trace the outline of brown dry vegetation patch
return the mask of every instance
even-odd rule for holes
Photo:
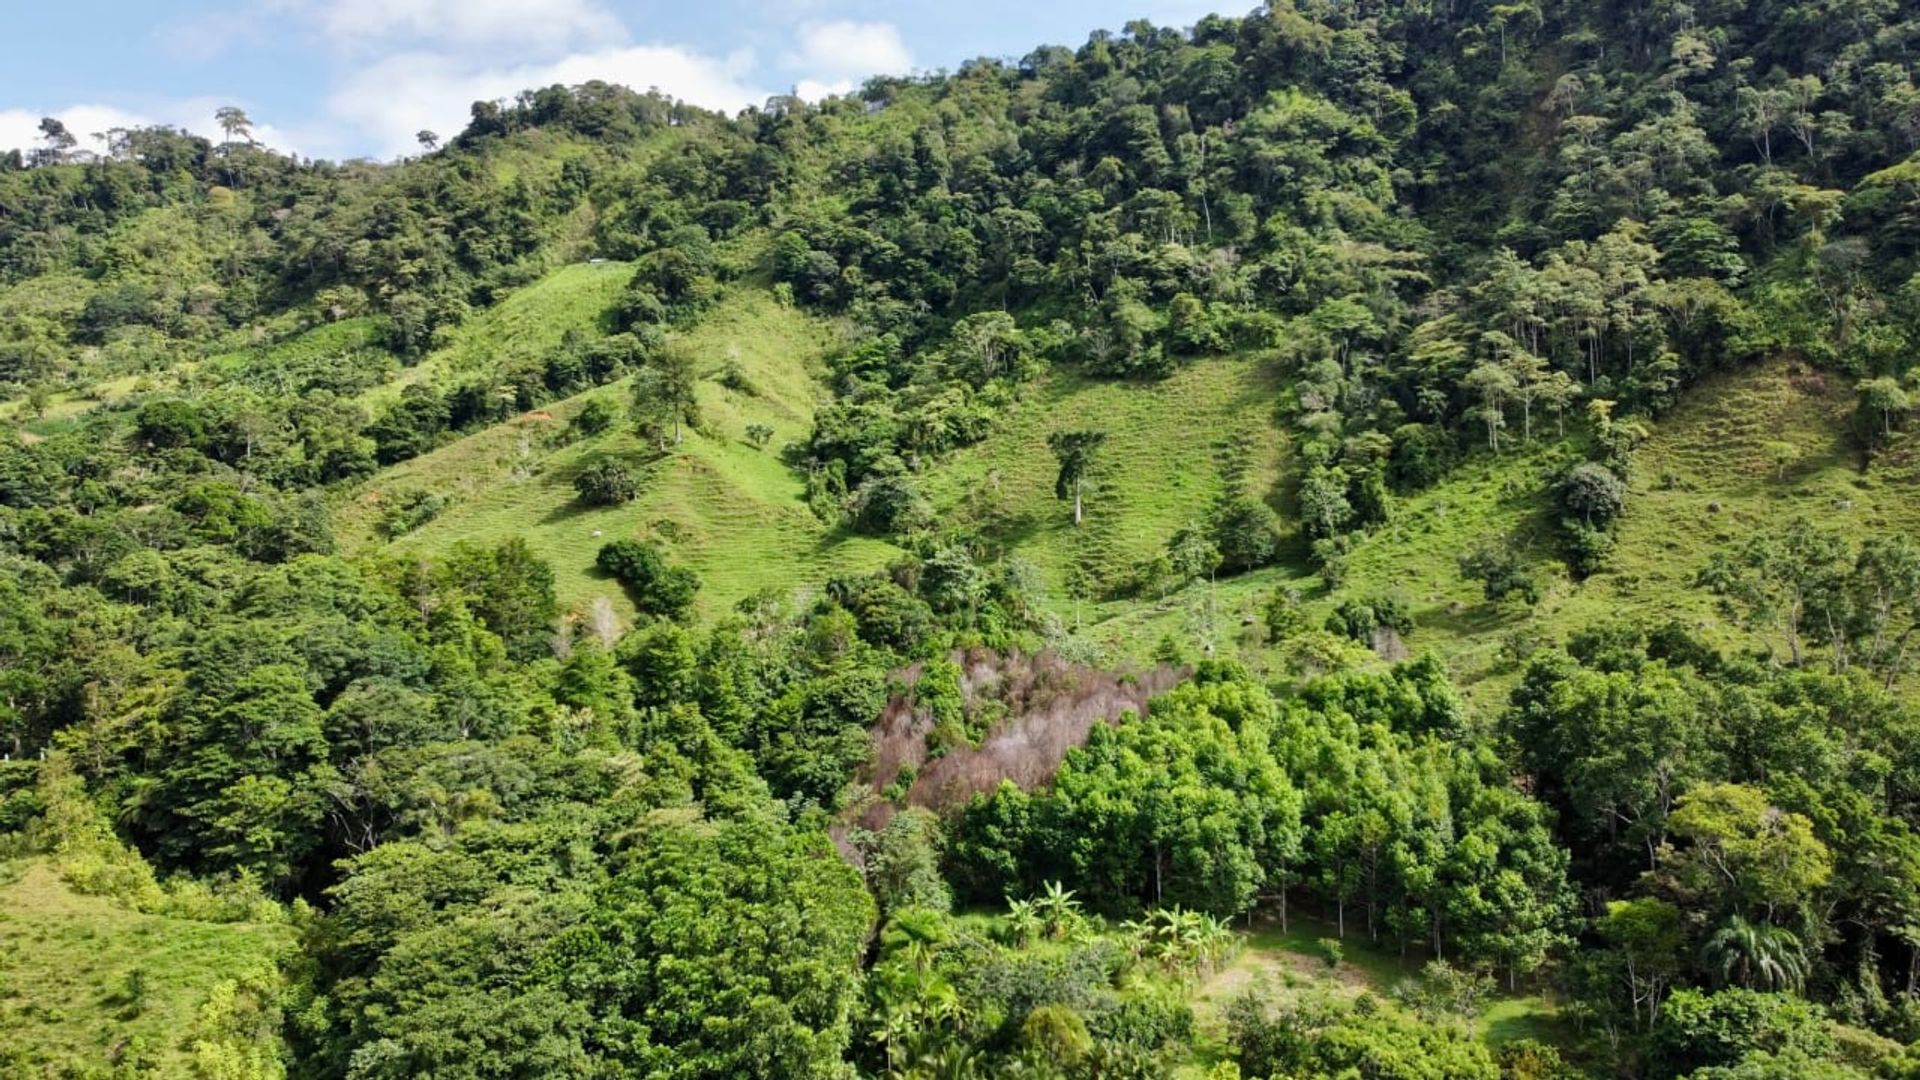
[[[1140,670],[1109,671],[1070,662],[1048,651],[1033,655],[1007,655],[984,649],[954,652],[949,658],[961,667],[961,694],[971,704],[994,701],[1003,716],[974,747],[956,746],[937,758],[929,754],[927,737],[935,722],[913,703],[911,690],[921,674],[917,664],[895,674],[904,691],[894,695],[872,730],[875,754],[868,778],[870,790],[877,792],[911,765],[916,777],[905,796],[905,805],[945,811],[1008,780],[1027,790],[1051,780],[1069,749],[1083,745],[1094,723],[1113,723],[1126,713],[1141,714],[1147,702],[1186,678],[1186,669],[1161,666]],[[899,806],[874,799],[856,814],[859,825],[871,829],[882,827]]]

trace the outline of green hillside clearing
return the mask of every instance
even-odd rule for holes
[[[272,971],[293,940],[294,931],[285,924],[211,923],[138,913],[108,899],[75,894],[46,860],[29,860],[0,865],[0,1068],[8,1076],[41,1075],[29,1065],[36,1060],[145,1063],[141,1076],[178,1077],[210,1075],[193,1068],[193,1040],[203,1028],[203,1013],[215,996],[232,993],[222,985],[255,972]]]
[[[579,608],[595,595],[609,596],[623,612],[630,610],[618,587],[593,569],[598,548],[616,538],[647,535],[702,575],[701,610],[711,615],[760,590],[822,580],[836,571],[877,567],[898,552],[890,544],[829,531],[805,505],[803,479],[779,459],[778,448],[804,438],[825,391],[817,379],[822,355],[833,339],[826,323],[780,305],[762,290],[737,291],[687,336],[701,362],[701,431],[690,431],[672,452],[660,456],[623,425],[600,436],[563,445],[559,438],[571,418],[590,400],[605,398],[623,409],[630,389],[626,380],[593,390],[473,435],[391,469],[346,495],[337,518],[344,547],[361,552],[381,543],[375,530],[382,504],[402,493],[426,489],[454,501],[442,515],[392,545],[398,551],[430,553],[455,543],[523,537],[553,565],[562,604]],[[621,507],[589,507],[579,503],[572,481],[583,467],[609,455],[641,467],[646,481],[641,497]],[[730,362],[743,372],[752,392],[730,389],[712,379]],[[745,440],[749,424],[763,424],[775,432],[763,450]],[[585,304],[578,294],[568,293],[567,302]]]

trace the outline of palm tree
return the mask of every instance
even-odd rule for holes
[[[1197,921],[1197,936],[1199,948],[1200,965],[1204,974],[1214,970],[1237,950],[1240,940],[1228,921],[1205,913],[1199,913]]]
[[[873,1031],[873,1039],[881,1045],[889,1076],[899,1075],[906,1056],[906,1045],[919,1030],[919,1020],[916,1009],[909,1005],[894,1005],[886,1009]]]
[[[1766,923],[1755,924],[1736,914],[1710,938],[1705,947],[1706,962],[1722,983],[1737,982],[1741,987],[1752,988],[1756,982],[1768,989],[1798,988],[1805,980],[1808,964],[1803,945],[1795,934],[1785,928]]]
[[[909,1075],[917,1080],[973,1080],[980,1075],[980,1060],[978,1051],[965,1045],[950,1043],[945,1046],[921,1055]]]
[[[924,908],[908,908],[895,913],[882,935],[882,945],[889,954],[897,955],[907,960],[916,971],[924,975],[930,968],[933,955],[939,945],[947,939],[944,920],[940,913]]]
[[[1048,937],[1065,938],[1080,922],[1080,904],[1074,897],[1074,892],[1064,888],[1059,881],[1044,882],[1042,895],[1034,900],[1035,912],[1043,924]]]
[[[1009,898],[1007,921],[1009,935],[1016,947],[1025,947],[1040,932],[1042,924],[1033,902],[1028,900]]]
[[[1144,957],[1151,947],[1152,928],[1148,921],[1128,919],[1122,922],[1116,929],[1131,961],[1137,963]]]

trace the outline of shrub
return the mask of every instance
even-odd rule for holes
[[[631,501],[638,495],[640,486],[637,475],[620,461],[603,459],[585,468],[574,480],[574,485],[582,501],[596,505],[615,505]]]
[[[1279,523],[1277,515],[1261,501],[1250,497],[1236,496],[1227,499],[1217,508],[1213,522],[1212,537],[1221,557],[1223,567],[1229,571],[1251,570],[1271,563],[1278,553]]]
[[[386,507],[380,518],[379,526],[381,533],[391,539],[405,535],[419,528],[439,515],[449,503],[445,496],[425,490],[414,490],[398,497]]]
[[[619,417],[619,410],[613,403],[604,399],[595,399],[587,403],[573,418],[570,426],[574,433],[583,436],[593,436],[598,435],[610,429]]]
[[[677,620],[682,619],[689,613],[700,583],[697,575],[687,568],[670,566],[657,546],[634,540],[619,540],[602,546],[596,560],[596,566],[625,585],[637,609],[643,613]]]
[[[1328,969],[1336,969],[1344,961],[1344,951],[1342,943],[1336,938],[1320,938],[1317,943],[1321,952],[1323,961]]]
[[[1511,596],[1530,606],[1538,602],[1539,590],[1534,578],[1525,570],[1516,554],[1510,549],[1503,546],[1486,546],[1459,558],[1459,570],[1464,579],[1481,581],[1485,597],[1488,601],[1498,603]]]
[[[1662,1011],[1660,1023],[1654,1028],[1650,1042],[1650,1056],[1655,1076],[1681,1076],[1699,1069],[1733,1065],[1749,1052],[1760,1051],[1777,1054],[1793,1052],[1817,1059],[1828,1058],[1837,1050],[1821,1007],[1791,994],[1732,989],[1711,993],[1693,989],[1675,990]]]
[[[1604,530],[1624,506],[1626,487],[1620,477],[1604,466],[1591,462],[1581,462],[1571,467],[1556,484],[1555,496],[1562,510],[1570,517],[1578,517],[1588,528]]]
[[[1350,598],[1343,601],[1328,618],[1325,627],[1329,632],[1347,637],[1362,644],[1373,645],[1377,633],[1386,629],[1403,636],[1411,633],[1414,627],[1413,620],[1404,602],[1392,597]]]
[[[1613,550],[1614,540],[1611,533],[1584,525],[1579,521],[1570,519],[1562,522],[1565,554],[1570,571],[1577,577],[1584,578],[1604,568]]]

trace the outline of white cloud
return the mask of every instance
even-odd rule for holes
[[[818,102],[830,97],[848,94],[854,91],[858,85],[853,79],[841,79],[830,81],[811,79],[801,79],[795,85],[793,91],[795,96],[809,102]]]
[[[912,57],[895,26],[882,22],[857,22],[844,20],[806,25],[800,29],[798,51],[787,58],[788,66],[808,74],[803,83],[818,86],[880,74],[903,74],[912,67]]]
[[[93,137],[111,128],[141,126],[148,122],[146,118],[111,106],[96,104],[81,104],[50,112],[16,108],[0,110],[0,150],[15,149],[25,151],[42,146],[43,139],[39,126],[42,117],[50,115],[62,122],[83,148],[97,151],[104,150],[104,142]]]
[[[466,127],[472,102],[510,97],[522,90],[555,84],[574,85],[596,79],[644,90],[651,88],[697,105],[730,112],[765,101],[769,92],[747,81],[754,66],[752,54],[742,51],[723,57],[706,56],[678,46],[644,45],[573,54],[549,63],[499,68],[469,68],[442,54],[419,52],[387,57],[346,77],[327,102],[332,117],[389,156],[416,151],[415,134],[425,128],[448,136]]]
[[[322,32],[336,42],[354,46],[391,47],[398,39],[442,43],[464,47],[508,45],[521,50],[552,51],[579,43],[620,44],[627,40],[625,29],[618,19],[597,0],[327,0],[313,12]]]
[[[131,110],[108,104],[84,103],[48,111],[19,108],[0,109],[0,150],[13,149],[30,150],[44,144],[38,125],[43,116],[52,116],[62,122],[77,140],[79,149],[105,152],[104,133],[111,129],[162,125],[184,129],[217,142],[225,138],[212,116],[224,102],[209,98],[192,98],[157,103],[154,107]],[[289,133],[269,125],[254,125],[252,136],[256,142],[287,154],[296,151],[296,141]]]
[[[730,112],[765,101],[782,81],[808,101],[851,92],[869,75],[907,73],[914,61],[896,26],[885,21],[803,20],[823,8],[807,0],[765,0],[769,20],[796,29],[792,47],[763,68],[747,49],[721,56],[678,43],[634,44],[608,0],[254,0],[211,17],[167,24],[155,33],[178,56],[204,60],[242,40],[284,39],[298,27],[313,41],[338,50],[334,77],[316,114],[298,118],[295,129],[256,127],[255,139],[280,151],[330,156],[416,153],[416,132],[427,128],[449,136],[465,127],[473,101],[507,98],[525,89],[599,79],[643,90],[653,88],[698,105]],[[87,148],[100,149],[88,137],[111,127],[163,123],[219,139],[212,115],[220,100],[196,98],[71,105],[57,113]],[[40,145],[38,110],[0,108],[0,147]]]

